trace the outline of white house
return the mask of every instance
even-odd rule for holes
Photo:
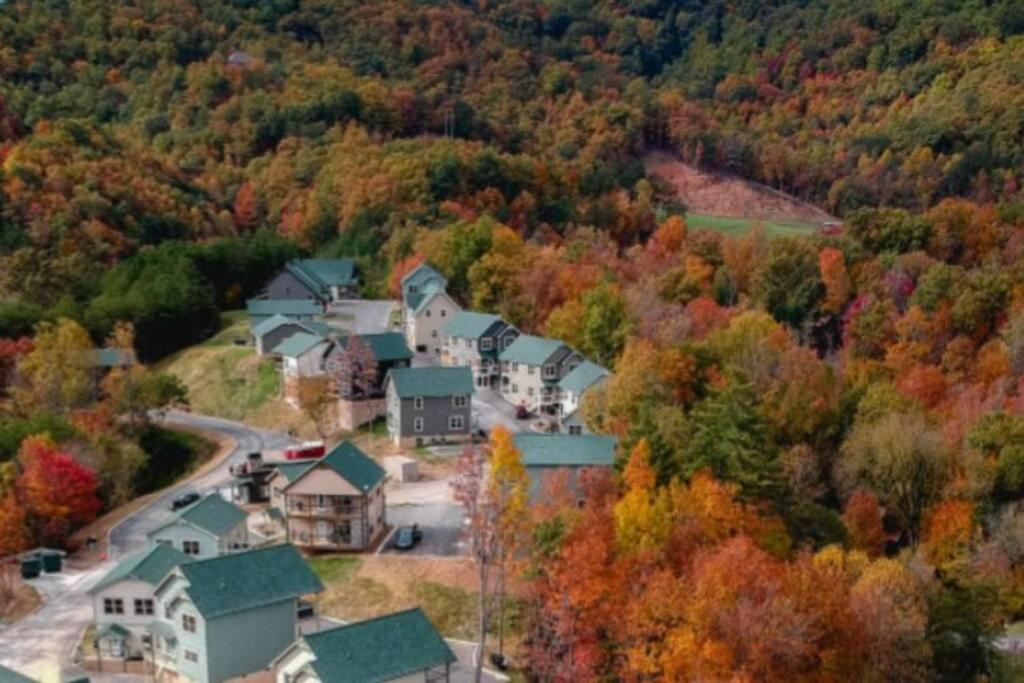
[[[166,544],[193,558],[202,559],[248,550],[250,544],[246,511],[223,499],[219,494],[212,493],[187,507],[163,524],[150,531],[147,535],[151,545]]]
[[[604,383],[610,375],[609,371],[602,367],[589,361],[583,361],[561,379],[558,384],[561,407],[560,411],[562,432],[575,435],[582,434],[586,428],[576,414],[582,402],[584,395],[591,389]]]

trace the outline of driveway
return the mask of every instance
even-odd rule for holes
[[[333,327],[358,334],[364,334],[384,332],[392,329],[388,325],[392,310],[398,306],[398,302],[393,300],[374,300],[352,299],[341,301],[331,305],[329,315],[326,321]]]
[[[515,418],[515,407],[503,399],[498,392],[488,389],[477,389],[474,393],[472,399],[473,420],[475,429],[483,429],[489,433],[498,425],[504,426],[511,434],[528,430],[529,420],[520,421]]]
[[[42,604],[36,612],[11,625],[0,628],[0,663],[45,682],[57,681],[83,672],[69,663],[83,629],[92,621],[91,601],[86,591],[107,572],[122,555],[145,548],[145,533],[170,516],[169,501],[185,489],[194,489],[201,492],[212,491],[227,481],[229,465],[242,462],[250,451],[281,449],[291,441],[286,435],[249,428],[235,422],[180,412],[169,412],[164,420],[166,424],[211,430],[233,439],[237,445],[229,456],[215,468],[194,480],[172,487],[114,527],[110,533],[109,560],[82,572],[70,568],[62,574],[44,575],[30,582],[42,596]]]
[[[387,522],[396,528],[417,523],[422,531],[422,540],[411,549],[402,551],[394,547],[396,532],[392,533],[381,548],[380,553],[426,556],[455,557],[463,555],[465,551],[461,535],[463,524],[463,511],[457,504],[450,502],[412,505],[401,505],[387,508]]]

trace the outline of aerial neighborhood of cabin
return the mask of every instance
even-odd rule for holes
[[[359,270],[351,259],[291,259],[246,306],[248,335],[235,343],[277,375],[280,402],[296,414],[306,410],[311,385],[319,388],[317,433],[298,435],[283,427],[260,432],[235,423],[175,413],[190,429],[215,431],[231,442],[226,459],[213,470],[171,487],[110,531],[102,561],[92,565],[82,601],[75,659],[60,668],[94,677],[204,683],[228,681],[425,681],[505,680],[504,659],[483,658],[475,644],[438,631],[431,606],[407,602],[388,610],[331,612],[338,579],[321,569],[336,562],[375,565],[400,574],[425,562],[470,558],[465,539],[465,517],[455,497],[461,456],[467,448],[486,452],[493,434],[509,436],[524,468],[523,486],[531,505],[543,505],[550,483],[560,482],[569,498],[583,497],[586,472],[611,469],[615,462],[616,438],[589,434],[579,413],[585,396],[611,374],[560,340],[525,334],[495,313],[462,309],[447,291],[448,280],[435,266],[422,262],[401,277],[399,301],[360,298]],[[132,366],[126,353],[107,352],[105,366]],[[345,592],[366,592],[373,581],[349,579]],[[47,551],[22,554],[24,567]],[[62,572],[70,573],[78,560],[68,557]]]

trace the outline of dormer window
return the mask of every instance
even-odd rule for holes
[[[480,340],[480,351],[490,351],[492,348],[492,339],[489,337],[485,337]]]
[[[414,285],[409,285],[408,287],[408,291],[410,294],[414,294],[418,292],[418,287]]]
[[[544,378],[553,378],[557,376],[557,368],[553,365],[543,365],[543,374]]]

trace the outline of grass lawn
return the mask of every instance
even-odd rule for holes
[[[688,228],[693,229],[701,228],[716,231],[731,236],[739,236],[747,233],[755,223],[761,222],[768,237],[774,237],[811,234],[818,229],[818,225],[797,221],[764,221],[735,217],[721,217],[702,214],[688,213],[685,218]]]
[[[325,585],[332,583],[338,583],[349,580],[354,572],[361,566],[362,562],[359,557],[350,555],[326,555],[313,557],[307,561],[309,565]]]
[[[1007,626],[1006,631],[1006,635],[1017,636],[1024,636],[1024,620],[1013,623]]]

